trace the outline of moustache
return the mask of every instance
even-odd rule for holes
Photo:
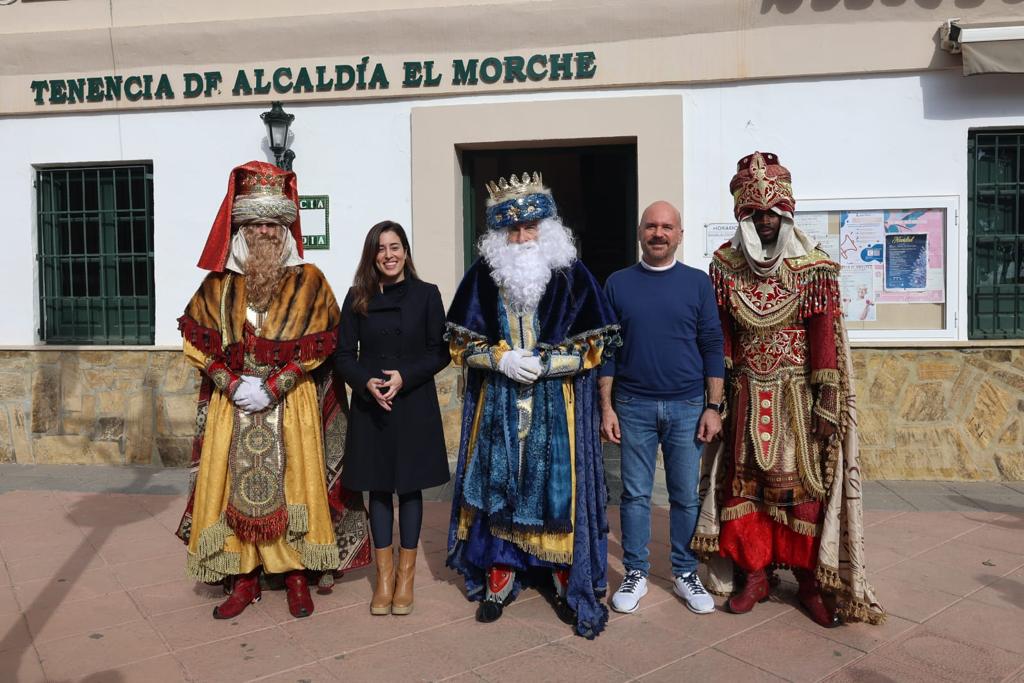
[[[654,238],[647,241],[647,245],[667,245],[669,244],[668,240],[661,238]]]

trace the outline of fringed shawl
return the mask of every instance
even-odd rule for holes
[[[202,352],[225,363],[235,372],[241,372],[246,352],[252,354],[257,362],[265,364],[284,364],[290,361],[309,361],[328,358],[336,346],[340,312],[332,292],[320,270],[311,263],[289,269],[280,286],[280,290],[267,312],[266,320],[258,336],[245,337],[246,313],[245,278],[229,273],[209,273],[187,306],[185,313],[178,321],[183,337]]]

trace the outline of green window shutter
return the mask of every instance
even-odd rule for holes
[[[39,169],[36,177],[38,242],[37,251],[42,341],[48,344],[154,344],[154,324],[152,165],[132,165],[87,168],[79,167]]]
[[[1022,302],[1024,291],[1024,169],[1024,130],[971,131],[968,142],[969,164],[968,288],[969,300],[969,336],[973,339],[1004,339],[1024,337],[1024,312]]]

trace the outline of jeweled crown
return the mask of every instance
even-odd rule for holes
[[[283,195],[284,191],[284,185],[286,176],[283,174],[275,175],[270,173],[252,172],[242,173],[237,194],[242,195],[251,195],[255,194],[270,195]]]
[[[520,178],[512,173],[507,180],[503,177],[496,181],[485,183],[492,203],[499,203],[509,199],[537,193],[549,193],[543,185],[541,172],[536,171],[531,174],[525,171]]]

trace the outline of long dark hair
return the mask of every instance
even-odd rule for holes
[[[380,245],[380,238],[383,232],[392,232],[398,237],[406,253],[406,258],[403,271],[406,278],[419,279],[412,258],[410,244],[404,228],[396,222],[386,220],[372,226],[365,239],[361,257],[353,281],[353,309],[358,315],[366,316],[370,299],[380,291],[380,274],[376,266],[376,258]]]

